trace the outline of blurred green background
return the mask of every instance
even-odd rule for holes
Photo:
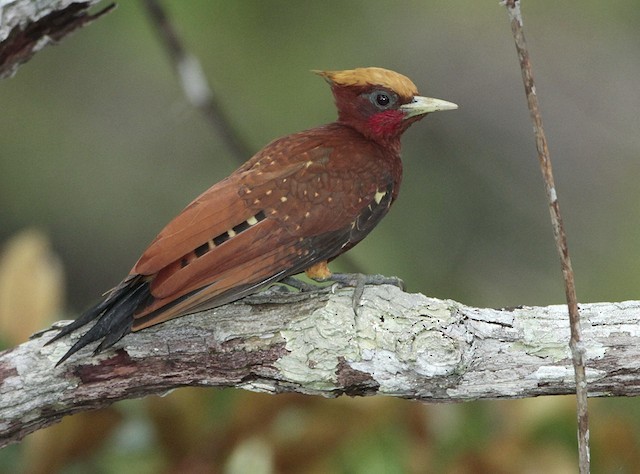
[[[349,255],[362,271],[402,276],[410,290],[479,306],[540,305],[563,303],[564,294],[519,69],[506,13],[497,1],[350,1],[298,2],[249,0],[241,2],[218,1],[164,2],[190,51],[201,59],[205,71],[238,132],[255,151],[274,138],[334,120],[335,112],[329,88],[310,69],[338,69],[375,65],[400,71],[413,79],[422,94],[458,103],[458,111],[432,115],[406,132],[403,153],[405,174],[400,198],[382,224]],[[118,9],[54,47],[47,47],[0,87],[0,242],[5,250],[4,269],[16,306],[0,306],[0,320],[21,319],[20,305],[32,304],[38,293],[46,303],[36,330],[57,318],[73,317],[124,276],[156,233],[194,197],[238,166],[203,116],[186,102],[165,54],[139,2],[122,2]],[[234,391],[181,389],[167,397],[121,403],[103,412],[79,415],[0,452],[0,472],[324,472],[575,472],[576,460],[574,409],[572,396],[518,401],[486,401],[456,405],[429,405],[380,398],[324,400],[298,396],[273,397]],[[635,0],[564,2],[541,0],[524,2],[525,25],[581,302],[638,299],[639,258],[640,88],[640,11]],[[594,472],[635,472],[640,462],[640,403],[634,399],[591,401]],[[0,338],[6,347],[21,342],[4,331]],[[350,266],[337,260],[334,269],[348,271]]]

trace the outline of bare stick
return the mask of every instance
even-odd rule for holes
[[[581,473],[588,473],[590,468],[589,443],[589,430],[587,396],[587,386],[585,373],[584,352],[581,333],[580,318],[575,287],[574,276],[569,255],[567,241],[556,192],[547,142],[544,131],[532,72],[532,68],[523,30],[523,26],[519,0],[507,0],[503,2],[507,9],[519,59],[530,115],[534,125],[534,131],[539,161],[544,180],[556,245],[560,258],[565,287],[565,293],[568,307],[570,326],[570,345],[573,361],[576,385],[579,456],[579,467]]]
[[[224,141],[228,149],[239,163],[242,163],[252,155],[247,145],[240,137],[219,104],[212,89],[209,85],[199,60],[193,55],[187,52],[161,4],[156,0],[144,0],[143,3],[147,10],[152,23],[163,42],[178,76],[185,95],[192,105],[200,110],[210,121],[219,135]]]

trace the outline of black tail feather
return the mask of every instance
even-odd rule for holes
[[[80,349],[93,342],[103,339],[95,350],[96,354],[111,346],[125,335],[130,332],[133,321],[133,315],[137,309],[147,304],[151,298],[148,281],[144,281],[140,275],[126,279],[107,296],[104,301],[89,309],[76,320],[65,327],[46,344],[49,344],[73,332],[79,328],[97,319],[97,321],[67,352],[57,363],[56,366],[63,362]]]
[[[140,306],[145,304],[149,295],[149,286],[147,282],[142,282],[113,307],[110,312],[113,317],[100,319],[91,330],[96,332],[98,338],[103,337],[103,339],[94,352],[96,354],[111,346],[125,335],[130,332],[133,321],[133,315]]]

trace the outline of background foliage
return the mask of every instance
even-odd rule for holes
[[[273,138],[334,120],[335,112],[327,85],[308,70],[377,65],[397,70],[411,77],[423,94],[459,103],[459,111],[433,115],[413,127],[404,138],[405,177],[399,202],[375,232],[349,254],[367,272],[400,275],[412,290],[477,306],[546,305],[565,301],[517,61],[505,11],[494,1],[349,1],[299,2],[248,0],[242,2],[208,1],[165,2],[191,51],[197,55],[240,134],[257,150]],[[161,227],[194,197],[238,166],[200,114],[187,104],[139,2],[122,2],[117,10],[54,48],[41,52],[12,79],[0,82],[0,242],[5,250],[0,265],[0,339],[5,346],[14,345],[55,319],[75,315],[120,280]],[[123,472],[271,472],[573,472],[576,464],[574,405],[571,396],[519,401],[487,401],[454,405],[426,405],[384,398],[327,400],[288,395],[275,397],[242,392],[182,389],[164,397],[121,403],[105,411],[75,416],[0,453],[0,471]],[[637,179],[640,169],[639,11],[635,1],[562,3],[542,0],[523,4],[525,21],[581,302],[638,299],[640,212]],[[633,472],[640,461],[640,405],[633,399],[591,401],[593,472]],[[350,270],[338,260],[336,270]]]

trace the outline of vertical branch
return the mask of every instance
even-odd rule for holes
[[[223,141],[238,162],[242,163],[252,155],[247,145],[240,137],[219,104],[209,84],[198,59],[186,51],[181,42],[176,31],[159,1],[155,0],[144,0],[143,3],[146,8],[152,23],[155,28],[167,51],[179,79],[185,95],[194,107],[198,108],[208,118]]]
[[[521,68],[525,91],[531,118],[533,122],[537,151],[546,191],[557,250],[560,258],[570,322],[570,345],[575,373],[577,404],[579,461],[580,473],[588,473],[590,468],[589,447],[589,424],[588,420],[587,391],[584,357],[584,350],[581,333],[580,318],[575,287],[574,276],[570,260],[566,237],[556,192],[547,142],[543,127],[535,85],[532,72],[532,68],[524,34],[519,0],[506,0],[502,3],[506,6]]]

